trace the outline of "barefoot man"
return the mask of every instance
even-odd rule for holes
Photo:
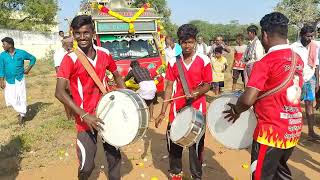
[[[34,56],[25,51],[20,49],[16,49],[14,46],[14,41],[11,37],[6,37],[2,39],[4,52],[0,53],[0,87],[5,90],[5,100],[7,106],[12,106],[15,111],[19,113],[18,118],[19,124],[22,125],[24,124],[25,118],[27,111],[26,88],[25,77],[29,72],[34,65],[35,65],[36,59]],[[24,60],[29,60],[30,62],[26,69],[24,67]]]
[[[298,53],[304,62],[303,76],[304,82],[302,93],[302,97],[301,99],[305,101],[306,118],[308,126],[308,135],[311,140],[319,140],[320,136],[314,132],[315,118],[313,103],[316,98],[314,97],[319,90],[319,69],[318,50],[317,43],[313,39],[315,35],[315,28],[309,25],[305,25],[300,32],[300,41],[296,42],[291,45],[294,50]]]

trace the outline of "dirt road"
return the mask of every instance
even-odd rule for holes
[[[136,143],[122,149],[123,164],[121,173],[124,180],[143,179],[150,180],[153,176],[160,180],[167,179],[168,161],[166,148],[165,129],[165,123],[163,123],[159,129],[154,128],[153,122],[151,123],[146,135],[143,139]],[[217,179],[221,180],[234,179],[242,180],[249,179],[250,154],[249,149],[245,150],[229,150],[225,148],[215,140],[207,129],[205,145],[205,163],[203,168],[204,172],[203,179],[206,180]],[[296,148],[289,162],[293,175],[294,179],[300,180],[309,179],[317,179],[320,175],[320,144],[313,143],[305,140],[305,133],[303,133],[303,137],[300,144]],[[70,155],[70,160],[60,165],[59,161],[56,162],[56,165],[23,171],[21,171],[17,177],[18,180],[55,179],[76,179],[77,175],[77,162],[74,150]],[[91,179],[106,179],[105,172],[106,166],[100,143],[100,148],[96,160],[96,167]],[[188,153],[185,149],[183,157],[183,164],[186,177],[190,177],[188,158]],[[158,104],[155,111],[157,115],[160,108],[160,104]],[[306,126],[303,131],[306,132]]]
[[[49,64],[38,62],[32,74],[27,78],[28,98],[29,108],[31,115],[24,129],[18,127],[14,111],[5,107],[2,91],[0,91],[0,140],[2,151],[0,151],[0,180],[6,180],[16,179],[21,180],[68,180],[77,179],[77,161],[75,151],[75,131],[73,126],[73,122],[65,120],[63,106],[54,98],[55,80],[52,68],[48,70]],[[166,123],[163,123],[159,129],[155,129],[153,123],[151,123],[145,137],[136,143],[122,149],[123,163],[121,171],[124,180],[158,180],[163,180],[167,179],[168,161],[165,134]],[[250,153],[250,149],[242,150],[229,150],[225,148],[214,139],[207,129],[205,144],[205,160],[203,170],[203,180],[209,180],[216,179],[220,180],[229,179],[245,180],[249,179]],[[306,126],[304,126],[302,139],[296,148],[289,162],[293,174],[293,178],[298,180],[313,179],[319,179],[320,175],[320,144],[313,143],[305,140]],[[96,167],[92,175],[91,179],[106,179],[105,172],[107,166],[102,151],[100,142],[100,147],[96,159]],[[188,152],[184,150],[183,159],[183,165],[186,178],[190,176],[188,158]],[[230,75],[228,73],[226,83],[226,91],[230,89]],[[159,113],[161,103],[155,106],[155,116]],[[209,93],[209,99],[212,99],[212,93]],[[320,134],[318,126],[316,130]]]

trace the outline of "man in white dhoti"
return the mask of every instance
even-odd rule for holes
[[[151,77],[149,70],[146,68],[141,67],[138,61],[132,61],[130,65],[131,69],[128,73],[126,77],[125,76],[125,81],[126,81],[133,77],[135,81],[135,82],[139,84],[139,90],[137,91],[140,96],[144,99],[149,108],[151,119],[153,116],[153,104],[157,89],[153,79]]]
[[[26,86],[24,74],[28,74],[31,69],[34,65],[37,59],[34,56],[23,50],[17,49],[14,47],[14,43],[13,39],[9,37],[2,38],[4,52],[0,53],[0,87],[4,90],[6,105],[11,106],[19,113],[18,118],[20,126],[24,124],[24,118],[27,112],[26,91]],[[24,68],[24,60],[29,60],[30,62],[28,66]]]

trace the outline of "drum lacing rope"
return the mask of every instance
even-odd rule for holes
[[[288,76],[285,81],[283,81],[280,85],[275,88],[265,92],[265,93],[261,95],[256,99],[261,99],[267,96],[274,94],[278,92],[284,87],[288,85],[288,84],[292,79],[294,75],[296,69],[296,65],[297,61],[295,53],[292,49],[291,52],[292,50],[291,61],[292,61],[291,66],[291,70]]]

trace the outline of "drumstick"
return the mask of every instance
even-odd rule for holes
[[[180,99],[186,97],[186,95],[182,95],[184,96],[180,96],[166,100],[162,101],[164,102],[168,102],[173,100]],[[194,93],[192,94],[195,95],[196,95],[200,92],[196,92]]]
[[[115,99],[114,95],[112,95],[108,98],[111,100],[107,102],[103,107],[103,109],[102,107],[100,112],[97,112],[97,117],[101,117],[100,116],[104,111],[105,113],[105,110],[110,103],[113,102],[114,98]]]
[[[180,96],[166,100],[162,101],[164,102],[168,102],[173,100],[180,99],[186,97],[186,95],[182,95],[184,96]]]

